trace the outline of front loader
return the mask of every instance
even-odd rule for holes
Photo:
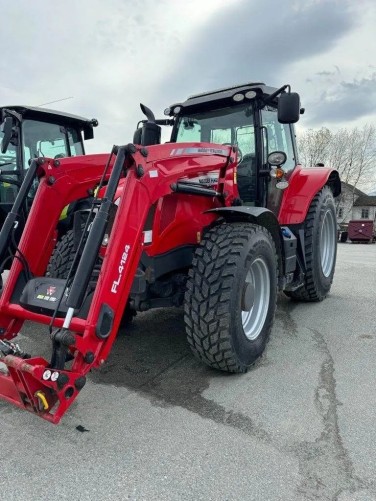
[[[336,256],[336,224],[333,197],[340,193],[339,173],[328,168],[303,169],[298,163],[292,123],[298,121],[300,110],[299,95],[290,92],[289,85],[277,90],[255,82],[195,96],[166,110],[170,118],[157,120],[148,108],[142,107],[147,117],[135,133],[134,142],[123,146],[114,146],[110,155],[94,155],[59,160],[43,158],[34,159],[0,235],[0,261],[6,252],[21,207],[35,176],[39,178],[39,186],[0,299],[0,349],[4,355],[0,372],[0,397],[57,424],[85,384],[87,373],[105,362],[125,313],[165,306],[184,306],[187,338],[194,354],[209,366],[229,372],[245,372],[263,352],[272,326],[278,290],[298,300],[321,301],[329,291],[333,278]],[[51,340],[50,360],[25,353],[14,340],[26,320],[42,324]],[[74,226],[57,244],[57,227],[62,208],[89,193],[96,193],[91,209],[76,212]],[[160,125],[172,126],[171,143],[160,144]]]

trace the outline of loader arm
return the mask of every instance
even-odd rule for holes
[[[118,329],[144,245],[143,230],[150,207],[165,195],[180,191],[196,196],[212,197],[215,206],[229,206],[238,195],[236,183],[236,155],[230,147],[224,146],[214,151],[211,144],[179,144],[179,155],[172,143],[148,148],[137,148],[133,145],[114,147],[115,160],[110,166],[111,175],[106,176],[107,187],[104,197],[97,203],[98,209],[79,262],[75,280],[62,296],[68,308],[66,317],[54,318],[49,314],[31,311],[20,304],[21,294],[27,284],[25,261],[33,278],[43,276],[56,241],[56,227],[62,208],[73,200],[85,196],[97,186],[102,175],[105,158],[99,155],[61,161],[47,160],[40,164],[40,184],[19,245],[19,253],[24,259],[14,259],[8,278],[0,298],[0,340],[9,343],[19,333],[25,319],[50,326],[53,350],[50,362],[41,357],[23,359],[16,349],[1,360],[7,369],[0,372],[0,397],[57,424],[85,385],[87,371],[104,363],[110,351]],[[112,228],[107,248],[87,314],[79,317],[78,312],[84,300],[87,278],[91,274],[120,178],[124,178],[123,192]],[[219,170],[219,181],[215,190],[186,185],[181,179],[214,170]],[[65,353],[74,357],[67,369],[65,362]],[[206,214],[208,224],[218,216]]]

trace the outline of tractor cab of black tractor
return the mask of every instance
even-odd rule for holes
[[[38,157],[59,158],[76,156],[85,154],[83,139],[88,140],[94,137],[93,127],[99,125],[96,119],[91,120],[81,117],[57,111],[38,107],[18,106],[0,106],[0,225],[2,224],[6,215],[12,206],[19,188],[32,159]]]
[[[39,157],[54,158],[73,157],[85,154],[84,141],[94,138],[93,128],[99,124],[96,119],[89,119],[53,110],[38,107],[18,106],[0,106],[0,228],[2,227],[12,207],[32,160]],[[8,264],[1,263],[5,268],[10,264],[9,260],[21,235],[24,224],[38,186],[38,181],[35,177],[20,213],[20,220],[14,230],[10,254],[6,260]],[[70,225],[71,215],[79,202],[74,202],[64,210],[59,229],[61,236]]]

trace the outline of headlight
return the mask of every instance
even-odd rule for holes
[[[286,162],[287,158],[287,156],[285,152],[281,151],[276,151],[269,154],[267,159],[268,163],[272,166],[278,166],[282,165]]]

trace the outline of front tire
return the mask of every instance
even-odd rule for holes
[[[66,279],[73,263],[74,257],[75,256],[74,235],[73,230],[68,230],[66,233],[57,244],[50,259],[47,269],[47,275],[54,278],[59,278]],[[120,327],[126,327],[130,325],[136,315],[136,311],[133,310],[127,305],[123,314]],[[92,279],[92,283],[95,284],[97,280],[97,276],[95,274]]]
[[[66,279],[73,263],[74,258],[75,254],[74,243],[74,235],[73,230],[68,230],[66,234],[58,241],[54,250],[52,254],[47,268],[47,272],[48,276],[55,278],[61,278]]]
[[[285,294],[292,299],[297,300],[310,302],[315,301],[322,301],[330,291],[335,269],[337,249],[337,229],[335,205],[333,195],[331,190],[328,186],[324,186],[322,190],[315,196],[311,204],[304,223],[305,250],[306,266],[306,272],[303,286],[295,291],[285,291]]]
[[[214,227],[205,235],[195,254],[187,285],[185,297],[185,322],[188,341],[195,355],[209,366],[228,372],[245,372],[263,353],[270,333],[275,313],[277,293],[277,257],[273,239],[266,228],[254,224],[240,223],[225,223]]]

